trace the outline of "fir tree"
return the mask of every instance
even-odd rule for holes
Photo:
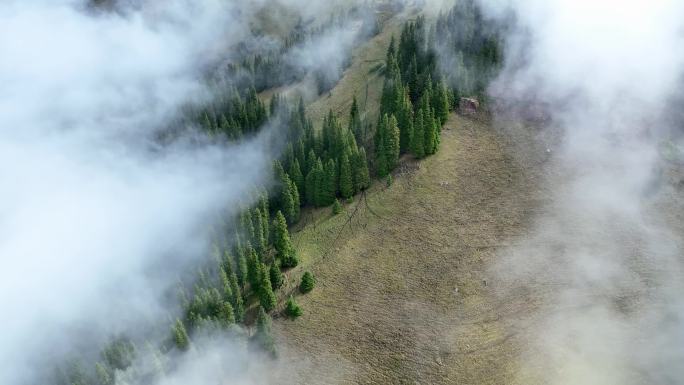
[[[354,193],[354,187],[352,177],[352,170],[350,161],[347,153],[344,153],[341,158],[340,163],[340,177],[339,188],[341,196],[346,199],[351,197]]]
[[[275,348],[274,341],[272,335],[271,325],[272,323],[271,318],[263,308],[259,306],[259,310],[257,318],[256,327],[257,330],[254,337],[259,346],[267,352],[275,355]]]
[[[301,308],[296,302],[292,296],[290,296],[286,304],[285,311],[286,315],[292,318],[297,318],[301,316],[302,312]]]
[[[335,199],[333,204],[332,209],[333,215],[337,215],[341,213],[342,212],[342,208],[340,203],[338,199]]]
[[[315,281],[313,275],[309,272],[308,271],[303,274],[299,288],[302,293],[307,293],[314,289],[315,283]]]
[[[304,189],[305,180],[301,170],[299,161],[295,158],[290,167],[289,174],[291,180],[296,186],[299,193],[300,197],[305,195],[305,187]]]
[[[225,326],[229,326],[230,325],[235,324],[235,317],[234,310],[230,302],[223,302],[221,305],[219,319],[221,323]]]
[[[242,322],[244,315],[244,305],[242,295],[240,288],[238,284],[238,280],[236,274],[233,272],[229,277],[232,294],[232,304],[235,314],[235,318],[236,322]]]
[[[282,273],[280,269],[280,264],[278,259],[271,264],[269,271],[270,279],[273,290],[280,288],[283,283],[283,277]]]
[[[400,150],[400,136],[397,121],[394,115],[390,115],[385,124],[385,151],[388,170],[389,171],[393,170],[396,166],[399,158]]]
[[[278,211],[274,220],[274,246],[276,250],[277,259],[279,258],[283,267],[287,268],[296,266],[298,263],[298,259],[290,241],[287,225],[284,217],[280,211]]]
[[[180,319],[177,319],[175,324],[173,328],[173,339],[175,344],[177,348],[183,351],[187,350],[189,348],[190,342],[186,329],[183,323]]]
[[[267,311],[272,310],[275,306],[277,301],[272,287],[268,270],[265,264],[261,264],[259,271],[260,279],[259,288],[259,297],[261,306]]]
[[[425,132],[423,128],[423,124],[424,118],[422,109],[419,109],[414,123],[414,131],[412,136],[411,151],[416,158],[420,159],[425,156],[425,146],[424,142],[425,136]]]
[[[355,175],[354,180],[356,184],[356,190],[361,191],[367,189],[370,185],[370,178],[367,161],[365,149],[361,148],[356,158],[355,170],[354,175]]]

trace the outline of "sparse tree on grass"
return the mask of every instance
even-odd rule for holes
[[[315,281],[313,275],[309,272],[308,271],[303,274],[301,282],[299,288],[302,293],[307,293],[314,289],[315,283]]]
[[[302,310],[301,308],[296,302],[292,296],[290,296],[287,301],[285,311],[286,315],[292,318],[297,318],[302,315]]]

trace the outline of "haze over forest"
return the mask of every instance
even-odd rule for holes
[[[463,0],[167,0],[6,0],[0,3],[0,162],[0,259],[0,305],[5,315],[0,338],[0,384],[110,385],[301,384],[677,384],[684,375],[684,275],[682,253],[684,226],[684,6],[681,1]]]

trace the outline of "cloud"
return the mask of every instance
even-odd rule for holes
[[[249,32],[239,21],[229,22],[235,3],[210,0],[195,2],[177,0],[160,5],[148,1],[119,13],[93,13],[76,1],[3,2],[0,6],[0,77],[0,176],[5,183],[0,196],[0,253],[3,265],[0,275],[0,304],[6,317],[0,337],[0,382],[6,384],[33,383],[67,354],[94,349],[112,333],[135,331],[155,320],[164,320],[168,310],[162,297],[179,276],[206,256],[208,229],[217,212],[235,210],[237,202],[248,199],[251,186],[266,182],[271,155],[266,135],[234,147],[208,144],[199,134],[161,147],[154,136],[169,125],[181,106],[206,99],[209,94],[201,81],[202,71],[213,65],[221,50]]]
[[[669,105],[679,94],[684,67],[682,3],[674,1],[581,2],[565,0],[485,2],[487,9],[499,16],[511,10],[516,14],[517,26],[506,39],[506,66],[490,91],[494,96],[512,101],[513,108],[527,108],[530,100],[545,105],[550,119],[540,136],[552,150],[551,159],[544,166],[543,184],[551,198],[536,218],[530,234],[517,246],[502,252],[500,263],[494,268],[503,297],[521,288],[531,292],[525,306],[540,303],[531,319],[533,327],[523,333],[528,347],[520,358],[521,382],[602,384],[649,383],[672,383],[682,376],[681,366],[674,364],[684,359],[682,325],[684,304],[676,293],[682,292],[681,220],[672,220],[670,212],[683,209],[680,195],[664,176],[673,166],[661,159],[660,144],[677,139],[669,136],[672,120]]]

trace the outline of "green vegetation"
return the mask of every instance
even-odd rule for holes
[[[296,302],[292,296],[291,295],[286,303],[285,312],[285,314],[288,316],[292,318],[297,318],[301,316],[302,314],[302,310],[298,304]]]
[[[309,272],[308,271],[303,274],[299,288],[302,293],[307,293],[311,291],[312,291],[315,286],[315,281],[313,275]]]

